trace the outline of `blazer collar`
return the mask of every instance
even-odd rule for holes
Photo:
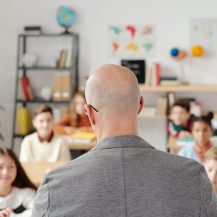
[[[119,148],[127,147],[138,148],[150,148],[155,149],[155,148],[145,141],[145,140],[138,136],[130,135],[124,135],[120,136],[108,137],[104,139],[98,143],[96,145],[91,151],[98,150],[108,149]]]

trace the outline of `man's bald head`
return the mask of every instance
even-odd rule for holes
[[[137,79],[133,72],[127,68],[119,65],[106,64],[98,68],[90,77],[87,82],[85,93],[86,97],[87,103],[92,105],[99,109],[99,111],[102,107],[104,112],[108,111],[113,113],[117,113],[122,114],[119,112],[127,111],[125,112],[135,111],[135,109],[138,109],[140,98],[140,93]]]

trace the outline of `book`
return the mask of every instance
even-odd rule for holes
[[[151,70],[151,85],[154,86],[159,86],[160,84],[160,63],[152,63]]]
[[[65,65],[65,67],[71,67],[72,63],[72,50],[69,50],[69,48],[66,52]]]
[[[63,89],[61,79],[61,73],[55,73],[53,76],[53,100],[56,101],[61,101],[62,99],[62,87]]]
[[[24,26],[24,30],[27,31],[41,31],[41,26]]]
[[[27,88],[28,96],[29,96],[29,100],[33,100],[34,99],[34,95],[31,87],[29,77],[25,76],[24,77]]]
[[[179,79],[175,76],[161,76],[160,79],[160,81],[166,81],[164,80],[169,81],[175,81]]]
[[[20,85],[21,89],[22,99],[25,101],[33,100],[34,98],[33,92],[31,87],[30,84],[29,78],[26,76],[21,76],[19,80],[20,80]]]
[[[61,76],[61,87],[62,85],[61,94],[61,98],[64,100],[70,100],[71,94],[71,78],[70,73],[62,73]]]
[[[27,87],[27,85],[25,81],[24,76],[23,76],[19,78],[20,87],[21,91],[21,94],[22,100],[27,101],[29,101],[29,97]]]
[[[96,139],[96,135],[94,133],[88,132],[79,132],[72,134],[70,137],[70,142],[76,143],[80,143],[85,144],[89,143],[94,140]]]
[[[41,26],[24,26],[24,30],[25,34],[30,35],[37,35],[41,34]]]
[[[177,80],[162,80],[161,82],[160,80],[160,85],[163,86],[172,86],[181,85],[181,81]]]

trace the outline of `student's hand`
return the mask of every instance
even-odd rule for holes
[[[180,139],[183,138],[191,138],[192,136],[190,132],[186,131],[182,131],[179,133],[179,137]]]
[[[5,209],[1,211],[0,212],[0,217],[10,217],[11,213],[11,209],[10,208],[6,208],[8,209]]]

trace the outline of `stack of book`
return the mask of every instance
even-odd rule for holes
[[[72,50],[67,49],[63,49],[60,52],[58,60],[57,58],[56,67],[61,68],[66,68],[71,67],[72,63]]]
[[[160,63],[154,62],[153,62],[149,68],[148,72],[147,70],[145,85],[150,86],[163,86],[167,85],[169,86],[180,85],[181,83],[176,74],[170,70],[166,71],[166,67],[162,67]]]
[[[149,67],[149,71],[147,72],[145,84],[148,86],[159,86],[160,84],[160,72],[161,70],[160,63],[152,63],[150,69]]]
[[[71,94],[71,78],[70,73],[66,72],[64,73],[55,73],[53,77],[53,100],[56,101],[63,101],[70,100]]]
[[[25,26],[24,29],[24,33],[30,35],[40,35],[41,33],[41,26]]]
[[[165,71],[167,70],[163,70],[161,71],[160,80],[160,85],[164,86],[168,85],[169,86],[180,85],[181,83],[177,76],[173,71],[169,70]]]

